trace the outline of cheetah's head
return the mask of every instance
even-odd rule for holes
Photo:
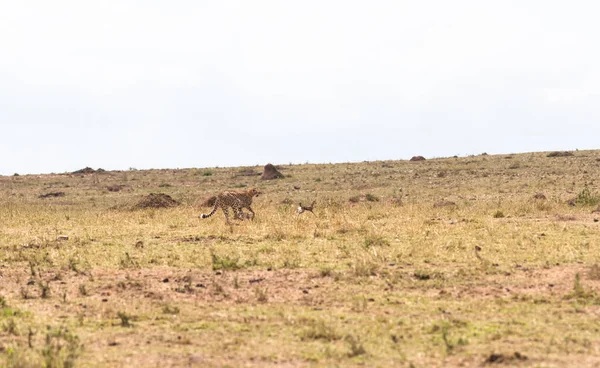
[[[248,194],[253,197],[258,196],[261,194],[262,194],[262,192],[256,188],[252,188],[248,190]]]

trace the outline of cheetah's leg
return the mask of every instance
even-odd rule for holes
[[[234,213],[234,218],[238,220],[243,220],[244,216],[243,218],[244,212],[243,214],[242,208],[238,207],[233,207]]]
[[[255,216],[255,213],[250,206],[246,206],[245,208],[246,208],[250,211],[251,215],[250,219],[253,220]]]
[[[228,208],[225,206],[223,206],[222,209],[224,213],[226,219],[226,223],[229,224],[231,224],[229,219],[229,215]]]
[[[244,218],[243,207],[242,203],[238,200],[237,200],[233,203],[232,208],[234,212],[234,218],[238,220],[243,220]]]

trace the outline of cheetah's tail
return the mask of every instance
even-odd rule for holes
[[[200,218],[203,218],[201,219],[207,218],[213,215],[216,211],[218,207],[218,203],[216,201],[215,204],[211,212],[207,214],[202,214],[201,213]]]

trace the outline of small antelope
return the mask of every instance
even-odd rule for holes
[[[299,215],[306,211],[310,212],[314,215],[313,209],[316,202],[314,200],[310,206],[302,206],[301,202],[300,204],[299,202],[299,206],[297,210],[298,215]]]

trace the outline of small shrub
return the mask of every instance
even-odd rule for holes
[[[401,197],[395,197],[391,199],[391,201],[392,205],[397,206],[403,206],[403,201]]]
[[[442,339],[446,348],[446,353],[450,355],[455,347],[455,346],[450,340],[448,334],[448,325],[444,324],[441,331],[442,335]]]
[[[366,200],[370,202],[378,202],[379,200],[379,198],[373,194],[367,193],[365,197]]]
[[[87,288],[85,284],[80,284],[79,287],[79,294],[82,296],[88,296],[89,294]]]
[[[226,293],[224,288],[223,285],[218,282],[216,282],[212,285],[214,285],[214,294],[216,295],[220,295],[227,296],[227,293]]]
[[[365,248],[368,248],[376,246],[389,246],[390,242],[381,236],[375,235],[371,235],[366,238],[365,237],[364,244]]]
[[[296,254],[294,255],[290,255],[285,257],[283,264],[283,268],[290,269],[295,269],[300,268],[301,264],[301,260],[299,256]]]
[[[117,316],[120,320],[120,326],[123,327],[133,327],[133,326],[132,322],[131,324],[132,316],[124,312],[119,312],[118,311]]]
[[[440,279],[444,278],[443,274],[437,271],[420,270],[416,270],[414,273],[414,277],[420,280]]]
[[[348,342],[350,350],[348,354],[350,358],[366,354],[366,351],[360,340],[360,338],[352,336],[353,335],[349,335],[344,339]]]
[[[262,288],[256,287],[254,290],[254,292],[256,296],[258,302],[262,303],[266,303],[268,300],[267,288]]]
[[[166,305],[164,307],[163,305],[162,312],[165,314],[173,314],[171,315],[179,314],[180,312],[180,308],[176,306],[172,306]]]
[[[121,258],[120,263],[120,268],[122,269],[135,268],[139,268],[140,266],[138,262],[132,257],[130,255],[128,252],[125,252],[124,257]]]
[[[44,348],[42,350],[42,355],[44,359],[44,367],[61,367],[70,368],[75,366],[75,362],[83,350],[83,346],[79,341],[79,336],[72,334],[65,326],[54,330],[48,325],[48,330],[46,335]]]
[[[578,193],[575,199],[575,203],[578,205],[585,206],[595,206],[599,204],[600,202],[600,197],[597,193],[593,193],[588,187],[586,187]]]
[[[497,210],[493,215],[494,218],[504,218],[505,216],[505,215],[502,210]]]
[[[3,330],[9,335],[19,336],[20,335],[17,324],[14,318],[9,318],[3,326]]]
[[[321,320],[317,321],[310,321],[310,326],[301,332],[301,340],[316,340],[335,341],[341,338],[334,328],[328,325],[324,321]]]
[[[573,291],[565,296],[565,299],[574,299],[581,303],[600,304],[600,298],[597,293],[595,289],[587,290],[585,289],[581,282],[581,277],[579,273],[576,273],[573,286]]]
[[[326,277],[333,276],[334,274],[334,269],[328,266],[325,266],[320,269],[319,272],[320,277]]]
[[[355,195],[357,196],[353,196],[349,198],[349,202],[354,203],[358,203],[360,201],[361,197],[360,195]]]
[[[36,268],[34,267],[38,266],[38,265],[37,261],[30,260],[29,262],[30,274],[32,278],[35,278],[39,272],[36,273]]]
[[[376,276],[379,269],[379,265],[370,260],[362,258],[359,258],[356,262],[352,264],[352,272],[355,276],[359,277],[363,277]]]
[[[80,262],[78,259],[71,257],[68,260],[68,265],[69,269],[73,271],[78,274],[82,273],[81,272],[79,268],[79,264]]]
[[[207,176],[206,177],[214,175],[213,174],[213,172],[211,171],[205,171],[204,173],[203,171],[203,176]]]
[[[414,273],[414,277],[418,279],[419,280],[427,280],[431,279],[431,275],[429,272],[422,270],[416,270]]]
[[[44,282],[40,281],[38,284],[38,285],[40,288],[40,296],[42,299],[46,299],[50,297],[51,293],[50,287],[48,282]]]

